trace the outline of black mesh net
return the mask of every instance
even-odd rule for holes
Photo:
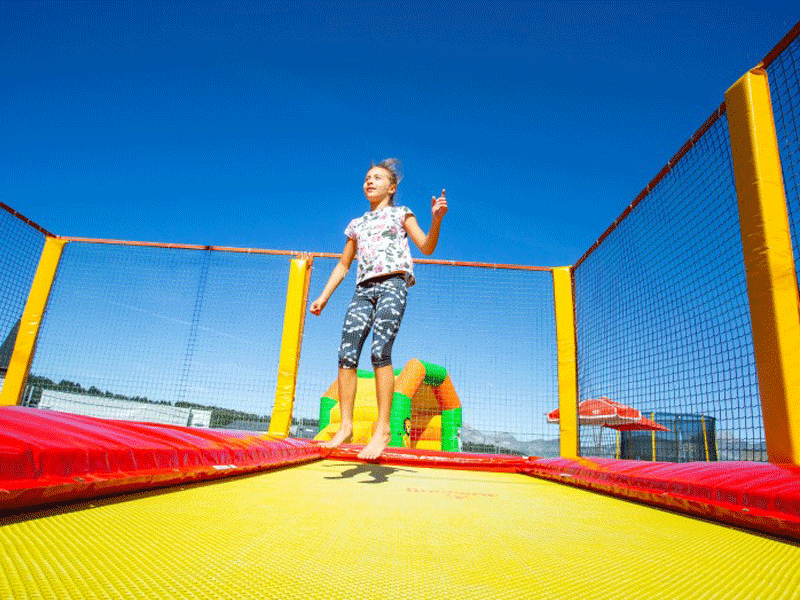
[[[647,413],[701,414],[715,419],[720,459],[764,458],[764,436],[755,364],[727,120],[723,113],[669,171],[574,271],[580,400],[605,396]],[[581,427],[582,453],[590,452],[593,436]]]

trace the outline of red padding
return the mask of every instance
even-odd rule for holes
[[[297,439],[275,440],[248,432],[202,429],[108,420],[20,407],[0,407],[0,510],[17,509],[197,481],[294,464],[324,458],[354,460],[361,447],[345,445],[331,452],[311,442]],[[377,462],[396,465],[524,473],[634,500],[800,541],[800,467],[738,462],[677,464],[605,459],[545,459],[388,448]]]
[[[160,486],[187,483],[315,460],[321,457],[321,448],[307,441],[294,439],[276,440],[250,432],[200,429],[156,424],[109,420],[15,406],[0,408],[0,510],[16,509],[134,491]]]
[[[662,463],[594,458],[573,460],[557,458],[553,459],[532,459],[523,472],[535,476],[639,501],[774,535],[800,540],[800,467],[762,463],[732,462]]]
[[[518,456],[486,454],[454,453],[432,450],[401,448],[386,448],[378,459],[370,462],[395,465],[480,471],[519,473],[527,466],[528,462],[526,458]],[[323,450],[323,457],[338,460],[347,460],[354,461],[358,460],[357,453],[364,447],[360,445],[349,445],[345,444],[336,449],[328,450]]]

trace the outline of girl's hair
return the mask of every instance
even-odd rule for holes
[[[390,179],[392,183],[398,186],[403,177],[401,170],[401,161],[396,158],[387,158],[377,163],[371,162],[371,168],[379,167],[387,171],[390,175]],[[390,198],[390,205],[394,205],[394,194],[392,194]]]

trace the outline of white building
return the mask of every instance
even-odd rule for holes
[[[109,397],[58,391],[44,388],[37,408],[108,419],[158,423],[205,428],[209,428],[212,411],[117,399]]]

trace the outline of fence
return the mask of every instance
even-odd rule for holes
[[[53,236],[4,205],[0,215],[0,334],[4,338],[0,366],[6,372],[15,339],[37,340],[21,401],[30,406],[87,406],[96,414],[206,426],[266,431],[275,412],[291,257],[290,252],[66,239],[51,288],[31,294],[48,306],[38,331],[17,333],[39,258]],[[765,460],[769,415],[763,414],[766,376],[754,335],[751,267],[742,244],[741,191],[737,192],[737,152],[731,145],[731,108],[723,104],[571,270],[575,324],[577,401],[605,396],[653,415],[682,415],[682,420],[712,427],[703,440],[715,439],[714,451],[701,453],[722,460]],[[434,406],[446,375],[461,412],[460,449],[548,456],[559,454],[559,427],[547,424],[546,414],[558,406],[571,367],[562,365],[556,325],[552,268],[419,261],[415,267],[418,283],[410,292],[406,319],[392,353],[398,373],[418,359],[442,376],[426,373],[412,393],[410,439],[421,440],[420,412]],[[302,330],[296,381],[289,393],[292,436],[314,437],[337,374],[336,355],[343,316],[353,282],[350,274],[320,317],[307,316]],[[800,207],[796,169],[800,146],[795,117],[800,96],[796,64],[798,27],[764,61],[770,81],[795,264],[799,265]],[[315,253],[304,300],[319,295],[338,257]],[[581,454],[615,455],[620,445],[600,443],[603,433],[580,426]],[[425,427],[444,427],[439,414],[425,415]],[[363,353],[361,369],[369,371],[369,352]],[[575,412],[562,398],[561,411]]]
[[[676,462],[719,461],[715,419],[708,416],[692,414],[658,413],[652,412],[645,414],[647,418],[664,426],[666,430],[629,429],[620,431],[612,428],[595,428],[581,439],[582,449],[586,455],[642,461]],[[758,451],[748,454],[743,451],[736,457],[740,460],[763,461],[767,459],[766,452]]]
[[[287,270],[285,257],[190,248],[149,247],[71,241],[65,247],[42,325],[30,379],[39,386],[52,386],[73,394],[141,403],[141,420],[146,420],[157,404],[213,411],[211,426],[263,426],[271,413],[276,379],[276,366],[282,326]]]
[[[392,353],[395,367],[401,368],[414,358],[445,367],[463,407],[461,438],[466,447],[529,455],[558,455],[558,429],[546,424],[545,414],[558,405],[552,277],[548,269],[538,270],[500,266],[485,266],[418,261],[415,268],[417,284],[410,289],[406,315]],[[344,313],[354,284],[350,273],[320,316],[306,318],[294,414],[317,418],[322,395],[337,378],[336,358]],[[309,297],[313,300],[319,295],[337,261],[331,258],[316,258]],[[360,368],[372,370],[367,347],[361,357]]]
[[[744,448],[763,447],[764,437],[735,188],[726,114],[719,111],[667,173],[643,194],[635,206],[574,269],[580,398],[608,397],[646,412],[711,414],[717,419],[720,456],[733,459]]]
[[[29,221],[4,204],[0,203],[0,332],[2,343],[0,347],[0,376],[4,376],[7,371],[24,307],[44,244],[47,232]]]
[[[796,28],[765,58],[764,62],[769,78],[775,120],[791,229],[791,235],[796,272],[800,272],[800,130],[797,125],[800,121],[800,78],[798,74],[798,64],[800,64],[800,40],[796,36]]]
[[[23,403],[102,416],[163,422],[185,419],[185,424],[268,431],[274,404],[290,258],[286,256],[210,248],[81,240],[66,243],[40,328]],[[414,358],[444,366],[464,408],[461,436],[463,447],[521,454],[558,454],[558,430],[547,424],[544,415],[557,405],[554,316],[550,270],[519,267],[440,264],[430,260],[416,265],[417,285],[411,290],[407,320],[394,347],[393,358],[398,369]],[[306,318],[294,405],[292,435],[311,437],[316,434],[321,399],[337,375],[336,355],[343,316],[353,283],[347,279],[321,316]],[[319,256],[314,261],[309,297],[317,297],[337,259]],[[361,367],[369,370],[369,352],[363,353]],[[209,411],[211,419],[196,419]]]
[[[765,459],[766,441],[751,319],[751,307],[742,238],[753,235],[741,222],[726,104],[722,105],[573,268],[580,398],[607,396],[647,412],[711,414],[717,423],[717,441],[720,459]],[[798,260],[798,197],[794,173],[799,139],[793,112],[800,98],[796,66],[798,30],[796,26],[764,61],[770,80],[796,265]]]

